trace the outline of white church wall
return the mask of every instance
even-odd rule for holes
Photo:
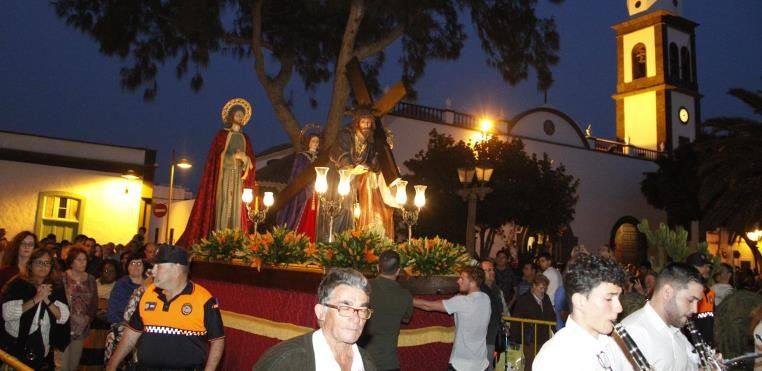
[[[591,251],[596,251],[601,245],[609,243],[615,223],[622,217],[631,216],[637,219],[648,218],[653,224],[666,220],[663,213],[649,206],[640,191],[640,183],[644,172],[657,170],[654,162],[586,149],[580,145],[573,145],[566,143],[551,143],[524,137],[525,151],[541,156],[545,152],[554,162],[554,166],[564,164],[567,173],[579,179],[578,200],[575,210],[574,220],[571,224],[572,231],[579,239],[579,243],[584,245]],[[385,127],[390,128],[396,133],[395,140],[394,154],[403,174],[410,172],[401,164],[421,150],[425,150],[428,143],[428,134],[432,129],[452,135],[455,140],[468,140],[481,136],[477,131],[451,125],[439,124],[392,116],[385,119]],[[542,122],[549,118],[559,123],[556,127],[569,128],[572,132],[576,132],[571,125],[560,125],[561,116],[550,113],[541,112],[523,117],[517,127],[542,128]],[[559,137],[571,142],[571,132]],[[579,135],[575,133],[576,143],[580,142]]]
[[[575,124],[558,114],[551,112],[542,110],[538,110],[520,118],[511,131],[512,135],[546,141],[551,141],[555,143],[571,145],[572,146],[584,147],[585,145]],[[546,121],[553,123],[546,125]]]
[[[402,173],[409,173],[409,169],[404,166],[404,161],[414,157],[421,150],[425,151],[429,140],[429,133],[435,129],[439,133],[449,134],[458,140],[471,141],[481,140],[482,135],[479,131],[453,125],[421,121],[403,117],[395,116],[386,116],[383,120],[384,129],[390,129],[394,134],[394,146],[393,151],[397,165]]]
[[[575,209],[574,220],[571,224],[572,231],[579,239],[579,244],[583,244],[591,251],[596,251],[602,244],[609,243],[612,230],[619,219],[625,216],[632,216],[637,219],[648,218],[652,224],[664,220],[663,213],[649,206],[640,191],[640,183],[644,172],[655,171],[657,166],[652,162],[601,152],[528,140],[524,140],[525,150],[529,153],[535,153],[539,156],[546,152],[553,161],[555,166],[564,165],[567,173],[572,175],[580,181],[577,191],[578,199]]]
[[[66,192],[80,196],[85,200],[80,232],[92,237],[101,242],[125,243],[131,239],[138,227],[141,184],[141,180],[127,180],[113,173],[68,168],[35,164],[0,160],[0,172],[7,175],[0,178],[0,187],[3,191],[0,200],[0,227],[6,228],[10,235],[26,230],[34,231],[40,192]]]

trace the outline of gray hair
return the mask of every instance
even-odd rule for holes
[[[371,289],[367,278],[357,271],[350,268],[333,268],[324,276],[318,288],[318,304],[327,304],[334,289],[340,285],[344,285],[363,290],[368,297],[370,297]]]

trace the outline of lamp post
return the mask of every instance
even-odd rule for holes
[[[183,157],[176,161],[175,155],[175,151],[173,149],[172,154],[172,159],[170,169],[170,182],[169,187],[167,207],[165,229],[165,242],[171,244],[172,242],[169,235],[171,209],[173,198],[174,178],[175,166],[183,170],[192,168],[192,163],[188,159]]]
[[[404,207],[407,201],[407,195],[406,191],[407,181],[398,181],[396,190],[395,201],[402,207],[400,207],[403,223],[408,227],[408,244],[410,244],[412,239],[412,227],[417,224],[420,210],[425,204],[425,191],[427,187],[426,185],[415,185],[414,209],[409,210]]]
[[[316,174],[315,191],[318,194],[320,202],[319,204],[320,212],[329,218],[329,232],[328,243],[333,242],[333,227],[334,219],[340,214],[344,197],[348,195],[350,191],[350,185],[351,169],[345,169],[339,170],[340,179],[337,187],[338,199],[328,199],[327,194],[328,188],[327,176],[329,169],[328,167],[315,167]],[[354,214],[358,214],[359,207],[355,207]]]
[[[257,228],[259,223],[261,223],[265,220],[267,211],[274,203],[274,196],[273,192],[264,192],[262,202],[265,208],[261,210],[259,209],[258,200],[256,201],[253,210],[251,204],[254,199],[252,188],[244,188],[242,196],[242,200],[246,206],[248,219],[254,224],[254,234],[258,233]]]
[[[458,174],[459,180],[464,187],[457,192],[467,203],[468,209],[466,229],[466,237],[465,242],[467,251],[473,256],[475,252],[475,236],[476,204],[477,200],[483,200],[486,195],[493,190],[486,185],[491,178],[494,169],[489,167],[477,167],[475,168],[458,168]],[[476,182],[472,181],[476,175]]]

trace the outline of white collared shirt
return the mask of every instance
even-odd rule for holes
[[[626,356],[622,350],[610,336],[602,335],[595,337],[578,324],[569,315],[565,327],[556,334],[542,346],[532,365],[533,371],[554,371],[558,370],[589,371],[629,371],[633,369]]]
[[[548,278],[549,282],[546,292],[550,299],[552,304],[555,306],[555,293],[562,284],[562,275],[555,267],[551,266],[541,273]]]
[[[634,312],[623,320],[622,324],[630,335],[649,363],[656,370],[670,370],[679,371],[684,370],[689,371],[698,370],[699,359],[688,339],[681,333],[679,328],[667,325],[648,302],[640,309]]]
[[[321,328],[313,333],[312,338],[313,349],[314,353],[316,370],[335,371],[341,371],[341,367],[335,359],[332,351],[329,347]],[[358,346],[354,343],[352,346],[353,356],[352,360],[351,371],[364,371],[364,367]]]

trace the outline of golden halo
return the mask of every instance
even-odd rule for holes
[[[242,126],[246,125],[250,119],[252,114],[252,108],[249,102],[242,98],[233,98],[228,101],[223,107],[221,113],[221,117],[223,124],[227,124],[226,120],[229,112],[234,106],[241,106],[244,110],[244,117]]]

